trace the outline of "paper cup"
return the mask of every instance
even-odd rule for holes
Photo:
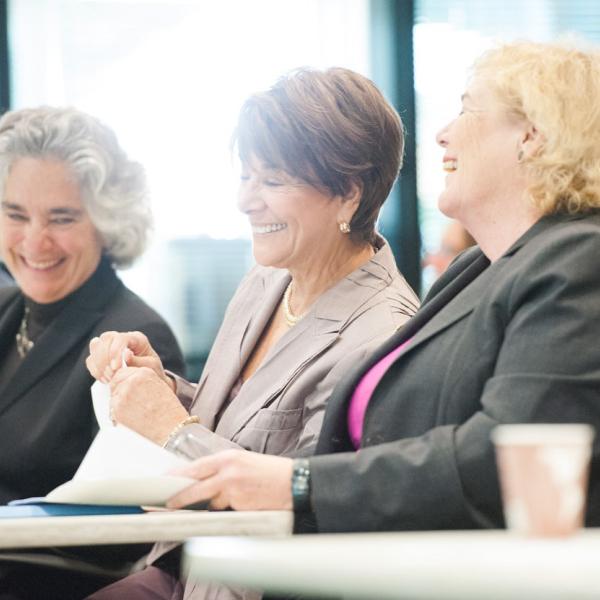
[[[584,519],[589,467],[594,430],[591,426],[582,424],[516,424],[499,426],[492,433],[492,439],[495,445],[505,518],[508,528],[525,535],[540,537],[570,535],[582,527]]]

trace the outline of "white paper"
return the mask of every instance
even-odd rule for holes
[[[71,480],[56,488],[46,496],[46,501],[58,503],[83,504],[151,506],[163,506],[170,497],[192,484],[195,481],[185,477],[163,476],[150,477],[120,478],[96,480]]]
[[[96,419],[100,428],[101,429],[114,426],[110,414],[110,401],[111,399],[110,386],[97,380],[91,387],[91,392],[93,407]],[[126,368],[127,364],[125,358],[125,350],[123,350],[121,358],[121,366]]]
[[[93,407],[96,419],[101,430],[113,426],[110,416],[110,400],[111,398],[109,385],[96,380],[91,387],[91,392]]]
[[[121,505],[162,505],[176,493],[194,483],[195,479],[166,475],[170,470],[186,465],[189,461],[168,451],[123,425],[113,425],[110,415],[110,386],[96,380],[91,389],[94,412],[99,425],[99,430],[73,478],[52,491],[45,498],[51,502]]]
[[[171,469],[185,465],[188,461],[164,449],[137,433],[121,425],[101,429],[98,433],[73,478],[81,479],[121,478],[142,477],[163,475]]]
[[[133,431],[121,425],[103,428],[99,431],[72,480],[56,488],[46,496],[46,501],[72,503],[119,505],[164,505],[168,499],[178,492],[195,483],[195,479],[165,474],[171,469],[185,465],[188,461],[169,452]]]

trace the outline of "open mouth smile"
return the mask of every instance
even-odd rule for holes
[[[44,271],[49,270],[57,266],[63,262],[63,258],[56,259],[43,261],[36,261],[22,257],[21,258],[26,266],[32,269],[40,271]]]
[[[278,232],[287,228],[287,224],[283,223],[272,223],[274,224],[256,225],[252,225],[252,232],[255,234],[266,234]]]

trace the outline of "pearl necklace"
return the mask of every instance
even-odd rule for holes
[[[27,330],[28,326],[29,307],[25,307],[24,314],[17,333],[15,337],[16,341],[17,349],[19,355],[23,360],[27,354],[34,346],[34,342],[29,338]]]
[[[290,302],[292,287],[292,282],[290,282],[286,289],[284,293],[282,306],[285,320],[288,327],[292,327],[296,325],[306,314],[306,312],[300,315],[294,315],[292,311],[290,306]]]

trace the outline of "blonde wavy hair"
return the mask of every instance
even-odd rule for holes
[[[472,79],[487,85],[510,114],[527,119],[541,134],[543,141],[538,152],[522,161],[529,183],[528,190],[534,203],[545,214],[559,212],[578,213],[600,208],[600,52],[596,50],[584,51],[562,44],[519,42],[498,47],[484,53],[473,65]]]

